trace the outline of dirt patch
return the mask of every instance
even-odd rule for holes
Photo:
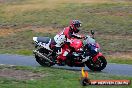
[[[0,69],[0,77],[10,78],[14,78],[18,80],[29,80],[38,79],[43,77],[47,75],[46,74],[38,73],[34,73],[30,71],[24,70],[17,70],[6,68],[2,69]]]
[[[121,2],[131,2],[131,0],[112,0],[110,1]]]
[[[0,36],[6,36],[13,35],[19,32],[21,32],[26,30],[28,29],[19,29],[7,28],[0,28]]]
[[[110,58],[114,58],[127,59],[132,60],[132,52],[114,52],[109,55],[106,56]]]
[[[57,33],[61,30],[58,29],[55,29],[51,27],[43,27],[45,28],[41,27],[36,27],[38,28],[31,28],[34,32],[38,32],[39,34],[39,32],[44,33]]]
[[[131,36],[132,38],[132,36],[126,35],[127,36],[115,35],[106,35],[100,34],[102,35],[97,35],[98,37],[108,39],[117,39],[121,40],[119,39],[128,40],[132,40]]]
[[[7,36],[14,33],[14,30],[12,29],[0,29],[0,36]]]
[[[113,12],[109,11],[105,11],[103,12],[97,12],[94,14],[101,15],[105,15],[118,16],[128,16],[132,14],[131,12]]]
[[[132,13],[128,13],[122,12],[118,12],[112,15],[119,16],[127,16],[132,14]]]
[[[44,27],[30,26],[25,26],[27,27],[16,28],[18,29],[14,28],[11,27],[7,28],[2,27],[4,28],[0,28],[0,36],[6,36],[13,35],[19,32],[30,30],[34,31],[32,32],[41,33],[54,33],[52,34],[56,33],[55,34],[59,32],[60,31],[62,30],[50,27]]]

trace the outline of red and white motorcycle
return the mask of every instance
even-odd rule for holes
[[[62,61],[61,57],[63,56],[61,55],[59,55],[59,56],[55,54],[52,50],[50,50],[42,45],[42,44],[47,42],[47,43],[52,40],[51,38],[47,37],[33,37],[34,43],[35,41],[35,46],[37,49],[33,51],[37,62],[41,65],[44,66],[51,66],[55,64],[62,65],[67,65],[73,67],[71,66],[80,67],[84,67],[85,65],[90,69],[94,71],[100,71],[104,69],[106,67],[107,63],[106,59],[105,58],[101,52],[100,51],[100,47],[98,43],[97,43],[93,37],[87,35],[85,39],[82,41],[79,39],[73,38],[71,39],[71,43],[69,44],[64,44],[62,47],[62,53],[63,55],[65,51],[69,52],[69,53],[66,58],[66,59]],[[94,32],[92,31],[91,32],[91,33],[94,37]]]

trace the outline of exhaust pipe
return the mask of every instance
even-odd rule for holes
[[[38,51],[37,50],[33,50],[33,53],[36,54],[46,60],[50,62],[51,63],[53,63],[50,59],[45,56]]]

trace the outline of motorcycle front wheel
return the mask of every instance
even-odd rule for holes
[[[106,61],[105,57],[101,56],[99,57],[98,58],[96,62],[93,61],[93,59],[89,59],[86,63],[86,65],[90,70],[95,71],[99,71],[103,70],[106,66],[107,65],[107,61]]]

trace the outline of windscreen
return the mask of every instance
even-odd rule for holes
[[[86,44],[95,44],[95,42],[96,44],[95,39],[91,38],[93,37],[87,36],[87,39],[85,41]]]

